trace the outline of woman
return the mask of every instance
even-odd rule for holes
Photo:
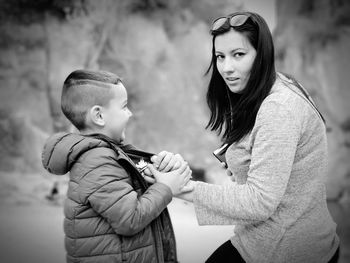
[[[293,79],[275,71],[273,38],[264,19],[256,13],[240,12],[216,19],[212,25],[211,31],[213,48],[210,68],[212,72],[207,94],[207,102],[211,113],[208,128],[221,134],[223,142],[229,145],[225,154],[228,170],[235,178],[234,182],[224,185],[216,185],[200,182],[191,182],[195,190],[179,197],[194,203],[196,215],[200,225],[235,224],[235,235],[215,251],[206,262],[337,262],[339,251],[339,239],[336,233],[336,225],[331,217],[327,207],[324,179],[326,175],[327,148],[325,124],[322,117],[303,88]]]

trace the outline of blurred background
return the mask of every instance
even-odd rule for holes
[[[326,119],[329,144],[329,172],[327,178],[327,191],[331,213],[338,223],[338,230],[344,239],[342,257],[343,262],[350,261],[349,244],[350,226],[346,219],[350,214],[350,86],[349,62],[350,24],[350,2],[346,0],[187,0],[35,0],[0,0],[0,204],[2,211],[0,217],[0,262],[64,262],[62,223],[62,204],[67,178],[50,175],[41,167],[41,151],[46,138],[55,132],[73,130],[60,111],[61,84],[71,71],[82,68],[109,70],[122,77],[129,94],[129,103],[133,116],[127,130],[127,141],[146,151],[158,152],[164,149],[182,154],[195,170],[198,179],[218,183],[225,182],[225,174],[211,152],[221,144],[216,134],[205,129],[209,115],[205,100],[208,77],[204,76],[210,62],[211,46],[209,27],[214,18],[240,10],[256,11],[265,18],[274,36],[278,70],[294,75],[308,90]],[[172,206],[175,228],[178,232],[180,259],[184,262],[196,262],[197,258],[191,258],[191,244],[198,244],[201,237],[215,233],[228,233],[226,228],[212,228],[198,227],[188,204],[176,201]],[[199,231],[190,240],[185,234],[187,225]],[[217,244],[208,242],[208,254]]]

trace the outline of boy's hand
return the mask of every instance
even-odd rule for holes
[[[170,152],[164,151],[163,151],[151,157],[152,162],[157,169],[162,172],[166,172],[179,168],[184,161],[184,160],[180,154],[174,154]]]
[[[193,191],[192,187],[186,186],[186,184],[190,181],[192,172],[187,163],[188,162],[182,162],[181,166],[178,168],[169,172],[161,172],[156,169],[152,164],[148,165],[148,167],[150,171],[153,175],[155,179],[156,182],[159,182],[164,184],[170,187],[172,192],[174,196],[180,194],[184,192]],[[149,182],[147,178],[144,179]]]
[[[146,168],[142,174],[147,183],[152,184],[154,184],[156,181],[156,179],[154,178],[152,173],[149,168]]]

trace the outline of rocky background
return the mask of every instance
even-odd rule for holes
[[[41,149],[46,138],[53,132],[72,129],[60,111],[60,95],[62,83],[70,72],[79,68],[102,69],[114,72],[122,77],[129,94],[130,107],[134,115],[127,132],[127,136],[130,142],[145,150],[156,152],[165,149],[182,154],[194,167],[205,172],[207,180],[215,180],[223,175],[219,165],[210,153],[221,143],[216,135],[204,129],[208,120],[208,112],[205,102],[207,79],[204,74],[210,62],[211,40],[208,31],[210,22],[214,17],[245,8],[244,1],[212,0],[99,0],[35,0],[0,0],[0,177],[14,173],[39,177],[48,176],[41,166]],[[327,180],[328,198],[339,201],[349,200],[350,191],[350,164],[349,160],[350,134],[350,77],[348,64],[350,60],[350,2],[345,0],[276,0],[276,26],[274,33],[278,70],[293,74],[310,92],[327,121],[330,157],[330,168]]]
[[[329,171],[327,181],[328,198],[334,200],[349,201],[350,191],[350,76],[349,66],[350,56],[350,2],[345,0],[296,0],[292,1],[284,0],[277,0],[277,26],[274,32],[275,42],[277,50],[277,69],[295,75],[308,90],[326,119],[329,143]]]

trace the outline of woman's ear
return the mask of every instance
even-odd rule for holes
[[[92,107],[89,112],[89,116],[92,123],[101,127],[103,127],[105,125],[105,121],[103,117],[102,108],[101,106],[97,105],[96,105]]]

